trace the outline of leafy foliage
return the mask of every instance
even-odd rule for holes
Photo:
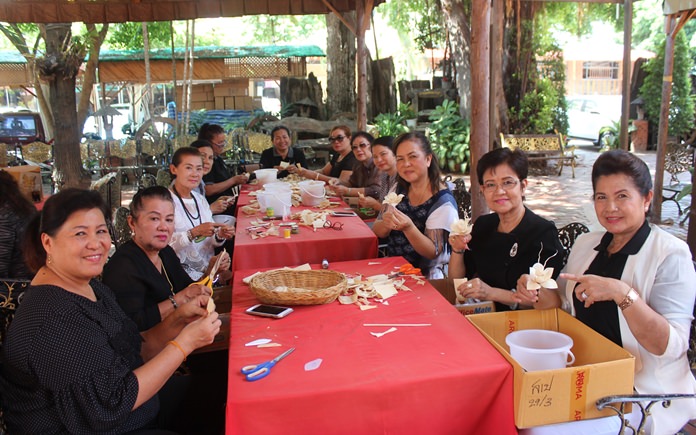
[[[114,49],[142,49],[144,44],[143,40],[142,23],[139,22],[115,23],[110,31],[107,41]],[[151,48],[170,48],[171,40],[170,22],[152,22],[147,25],[148,31],[148,39]]]
[[[416,118],[417,115],[410,103],[400,103],[397,109],[396,113],[384,113],[380,114],[375,117],[375,124],[380,136],[395,136],[409,131],[408,127],[404,125],[406,120]]]
[[[459,113],[459,108],[456,102],[451,100],[445,100],[441,105],[436,107],[430,117],[431,123],[428,134],[434,153],[438,159],[442,168],[446,168],[452,172],[466,172],[469,161],[469,154],[470,126],[468,121],[463,119]]]
[[[694,116],[694,102],[691,92],[690,72],[693,67],[693,62],[688,53],[688,47],[685,34],[681,32],[676,36],[674,52],[673,80],[671,100],[668,118],[668,134],[672,136],[687,134],[693,128]],[[662,38],[658,48],[656,57],[648,61],[643,67],[647,74],[644,82],[640,89],[640,95],[645,101],[646,116],[653,125],[659,125],[659,116],[662,93],[663,71],[665,59],[665,43],[664,34],[661,32]]]
[[[384,113],[380,114],[375,117],[375,126],[379,132],[379,136],[397,136],[402,133],[409,132],[408,128],[404,124],[405,118],[397,112],[398,113]]]
[[[533,22],[526,21],[521,27],[522,35],[532,39],[522,39],[519,56],[524,62],[517,65],[517,69],[506,83],[506,96],[508,103],[509,131],[518,134],[540,134],[555,131],[567,132],[568,124],[566,111],[567,105],[565,98],[565,66],[561,50],[551,35],[547,24],[543,24],[544,20],[540,19]],[[510,37],[515,36],[512,31]]]
[[[558,95],[550,80],[545,78],[541,78],[536,82],[537,87],[523,96],[519,103],[518,107],[510,107],[509,113],[510,123],[516,133],[525,134],[537,134],[551,132],[554,128],[554,121],[557,113]]]
[[[310,35],[317,33],[318,28],[325,31],[325,19],[323,15],[305,15],[299,16],[293,15],[285,16],[263,15],[253,15],[244,17],[244,22],[253,28],[253,34],[248,36],[257,44],[262,44],[297,43]]]

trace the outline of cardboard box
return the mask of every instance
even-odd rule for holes
[[[598,411],[594,403],[599,399],[610,395],[633,394],[633,387],[635,358],[627,351],[613,343],[565,312],[559,309],[545,310],[523,310],[466,316],[467,318],[512,365],[514,370],[514,399],[515,423],[519,429],[548,424],[617,415],[611,410]],[[574,342],[572,350],[576,358],[574,366],[561,369],[527,372],[511,357],[505,338],[509,332],[526,329],[543,329],[561,332],[570,336]]]
[[[33,202],[39,202],[43,200],[43,191],[41,174],[39,166],[23,165],[1,168],[13,176],[17,183],[20,191],[27,199]]]
[[[470,315],[477,314],[491,313],[496,311],[494,302],[490,301],[480,301],[482,302],[472,303],[455,304],[455,308],[459,311],[466,316]]]

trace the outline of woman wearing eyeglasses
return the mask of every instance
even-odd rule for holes
[[[236,196],[232,188],[237,185],[246,183],[248,176],[244,174],[235,175],[232,169],[227,166],[223,159],[222,155],[226,142],[226,135],[225,131],[220,125],[206,123],[201,126],[199,133],[198,139],[207,140],[212,146],[214,157],[211,170],[204,175],[206,200],[211,203],[224,196]]]
[[[512,151],[507,148],[500,148],[487,153],[479,160],[476,171],[486,203],[493,213],[477,218],[470,236],[450,235],[449,240],[452,247],[452,254],[449,264],[449,277],[454,278],[466,277],[470,280],[456,289],[463,297],[495,302],[496,311],[504,311],[517,308],[515,293],[518,277],[527,273],[532,265],[538,262],[554,268],[553,279],[558,276],[563,266],[564,250],[558,238],[557,230],[553,222],[543,219],[524,206],[523,200],[527,184],[528,162],[526,155],[518,150]]]
[[[351,148],[351,133],[350,128],[344,125],[340,125],[333,128],[328,139],[335,153],[332,159],[319,171],[312,171],[304,169],[299,172],[301,176],[309,179],[325,181],[331,184],[347,183],[352,173],[356,160]]]
[[[380,174],[373,161],[371,147],[374,140],[372,135],[363,131],[353,134],[351,148],[357,162],[353,168],[353,171],[348,181],[345,185],[340,184],[333,187],[334,191],[341,196],[357,197],[361,195],[377,198],[379,194],[379,187],[380,183],[379,176]]]
[[[390,205],[377,219],[372,229],[378,237],[387,239],[388,251],[389,256],[402,256],[415,267],[420,268],[423,275],[430,279],[443,278],[450,254],[447,239],[452,223],[457,219],[456,203],[451,192],[441,180],[441,174],[436,158],[425,135],[419,132],[401,134],[394,142],[394,148],[399,178],[395,193],[404,195],[402,201],[395,207]]]

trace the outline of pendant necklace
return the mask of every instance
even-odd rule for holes
[[[173,191],[179,200],[192,227],[197,227],[193,220],[197,220],[201,225],[202,222],[200,210],[198,204],[194,195],[192,194],[191,196],[196,207],[197,215],[193,216],[186,206],[182,198],[173,185],[172,187]]]
[[[168,283],[169,283],[171,295],[173,296],[175,294],[173,290],[173,286],[170,279],[169,278],[166,269],[162,260],[160,258],[162,271]]]

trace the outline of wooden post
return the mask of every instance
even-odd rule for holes
[[[665,47],[665,60],[663,78],[661,103],[657,143],[656,167],[655,174],[653,203],[652,205],[655,222],[662,222],[662,191],[664,172],[664,164],[666,152],[666,145],[668,134],[668,116],[671,97],[675,39],[676,35],[676,15],[667,15],[665,19],[666,42]]]
[[[369,20],[373,5],[373,0],[356,0],[357,32],[357,50],[356,54],[357,72],[357,97],[356,101],[357,109],[357,129],[364,131],[367,125],[367,119],[366,112],[367,106],[366,102],[367,90],[367,64],[366,60],[367,54],[367,49],[365,43],[365,33],[369,25]]]
[[[471,32],[471,97],[472,101],[471,120],[470,153],[471,158],[470,181],[472,200],[472,215],[474,219],[488,211],[487,206],[484,199],[475,173],[477,163],[481,156],[488,151],[489,143],[489,112],[490,96],[489,92],[490,68],[490,46],[489,42],[490,30],[490,0],[473,0],[472,5]]]
[[[631,43],[633,4],[633,0],[624,0],[624,30],[623,53],[622,82],[622,113],[620,125],[620,147],[624,150],[629,150],[629,145],[628,122],[630,110],[630,90],[631,68]]]

